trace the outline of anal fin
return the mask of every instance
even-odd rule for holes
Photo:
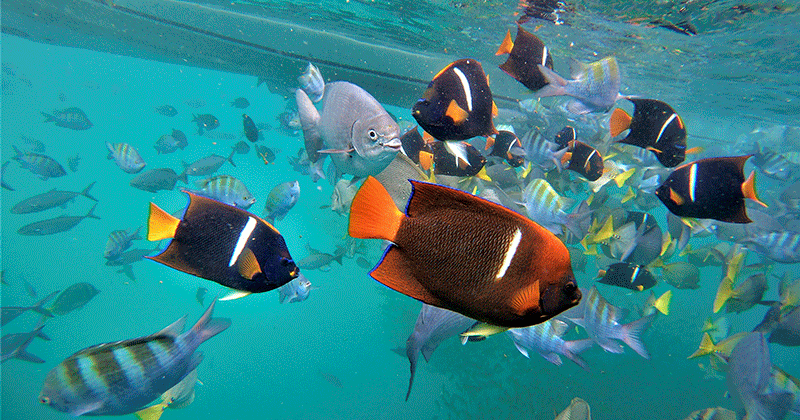
[[[382,260],[370,274],[376,280],[390,288],[411,297],[431,305],[440,307],[443,303],[440,299],[434,296],[415,278],[412,264],[397,246],[391,245],[384,255]]]

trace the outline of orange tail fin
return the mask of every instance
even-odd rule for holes
[[[506,34],[504,39],[495,54],[496,56],[504,54],[509,54],[513,48],[514,43],[513,42],[510,35],[510,29]]]
[[[742,185],[741,188],[744,197],[751,199],[757,203],[764,207],[768,207],[765,203],[760,200],[757,195],[755,189],[755,171],[753,171]]]
[[[610,133],[612,137],[615,137],[630,127],[630,125],[632,118],[629,114],[620,108],[616,108],[613,112],[609,122],[610,128]]]
[[[356,238],[382,239],[394,242],[401,223],[405,217],[404,213],[399,210],[386,190],[376,178],[369,176],[359,190],[353,200],[351,207],[349,219],[349,235]]]

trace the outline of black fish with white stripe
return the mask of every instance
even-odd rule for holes
[[[621,263],[615,263],[610,265],[607,270],[600,270],[597,276],[602,278],[597,282],[605,284],[611,285],[637,291],[642,291],[651,288],[657,284],[657,282],[653,275],[643,266],[623,262]]]
[[[508,31],[501,45],[494,55],[509,54],[508,59],[498,67],[532,91],[537,91],[548,84],[547,80],[539,69],[538,65],[544,66],[552,70],[554,66],[552,57],[543,41],[518,25],[515,41],[511,41],[510,31]]]
[[[618,142],[632,145],[652,151],[656,156],[660,163],[667,167],[675,167],[685,160],[687,143],[686,142],[687,134],[685,126],[679,115],[667,104],[661,101],[649,99],[625,97],[634,104],[634,113],[633,118],[620,108],[615,109],[610,119],[610,131],[613,138],[627,129],[631,130],[626,137]]]
[[[575,171],[584,177],[589,181],[595,181],[601,177],[604,171],[604,167],[603,158],[599,151],[593,147],[577,140],[573,140],[568,143],[567,152],[562,155],[561,160],[562,164],[569,170]]]
[[[654,193],[673,214],[682,217],[706,218],[733,223],[749,223],[753,221],[747,216],[744,199],[749,198],[766,207],[757,197],[754,184],[754,171],[746,180],[743,171],[744,164],[751,155],[745,156],[706,158],[677,167]]]
[[[167,248],[160,254],[148,258],[183,272],[213,281],[236,290],[222,300],[234,299],[253,293],[260,293],[278,288],[299,275],[299,271],[288,250],[284,239],[274,227],[259,217],[239,208],[188,192],[190,200],[182,220],[178,219],[151,203],[148,224],[148,240],[155,241],[172,238]]]
[[[45,380],[39,399],[42,404],[76,417],[83,415],[122,415],[134,413],[154,400],[178,383],[198,366],[202,359],[202,353],[194,354],[199,345],[228,328],[232,321],[222,318],[211,318],[216,302],[213,302],[198,321],[189,331],[182,333],[186,320],[186,315],[159,332],[140,338],[96,345],[77,352],[63,361],[49,372]]]
[[[512,131],[500,130],[493,140],[491,137],[487,141],[487,148],[491,148],[490,156],[497,156],[505,159],[508,164],[513,167],[519,167],[524,163],[525,155],[526,153],[519,138]]]

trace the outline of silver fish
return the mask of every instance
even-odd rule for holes
[[[742,240],[741,243],[746,245],[748,249],[750,249],[774,261],[787,264],[800,262],[800,234],[791,232],[772,232],[768,233],[755,235],[747,239]]]
[[[566,409],[556,416],[555,420],[591,420],[590,408],[587,402],[580,398],[575,397]]]
[[[133,240],[143,239],[139,236],[140,226],[133,233],[126,230],[116,230],[110,233],[104,252],[104,257],[110,260],[117,259],[126,250],[131,247]]]
[[[0,363],[4,362],[9,359],[14,358],[34,363],[44,363],[44,360],[34,355],[27,352],[28,345],[37,337],[47,341],[51,341],[49,337],[41,331],[46,324],[40,323],[34,330],[24,333],[17,333],[4,335],[0,344],[2,355],[0,358]]]
[[[577,354],[591,347],[594,342],[590,339],[566,341],[561,338],[568,329],[568,324],[555,318],[546,322],[523,328],[514,328],[507,331],[519,352],[528,359],[528,350],[536,351],[544,358],[555,365],[560,366],[562,361],[559,355],[565,356],[583,368],[588,370],[587,363]]]
[[[70,230],[79,224],[84,219],[89,218],[100,219],[100,217],[96,216],[93,212],[96,207],[96,203],[85,216],[61,216],[56,218],[48,219],[32,223],[19,228],[17,232],[21,235],[28,236],[38,236],[49,235],[67,231]]]
[[[289,181],[277,185],[271,190],[266,200],[264,211],[264,215],[271,224],[276,220],[282,220],[294,206],[299,199],[300,191],[300,186],[298,181]]]
[[[788,413],[793,401],[793,395],[785,391],[770,391],[768,386],[771,377],[772,367],[769,350],[764,333],[755,332],[748,334],[738,341],[728,359],[728,369],[726,381],[729,390],[738,402],[743,406],[746,413],[745,419],[776,420],[783,419]]]
[[[129,144],[125,143],[116,143],[114,144],[106,142],[106,145],[109,152],[107,159],[113,159],[118,166],[126,173],[134,174],[139,172],[147,165],[135,148]]]
[[[12,147],[16,154],[11,158],[18,162],[22,168],[26,169],[38,176],[43,180],[46,180],[50,178],[59,177],[66,175],[66,172],[60,164],[52,158],[43,154],[22,152],[12,145]]]
[[[432,354],[441,342],[448,338],[462,333],[472,326],[476,321],[458,313],[422,303],[423,305],[416,322],[413,333],[408,338],[406,344],[406,354],[410,363],[410,377],[406,400],[409,398],[413,383],[419,354],[421,353],[428,363]]]
[[[186,315],[158,333],[140,338],[96,345],[73,354],[48,373],[39,397],[41,403],[61,412],[66,412],[73,416],[88,415],[120,415],[129,414],[137,411],[183,380],[202,360],[202,353],[194,353],[200,344],[228,328],[231,323],[229,319],[211,318],[215,305],[214,300],[199,320],[189,331],[182,333],[186,320]]]
[[[55,190],[55,188],[45,193],[39,194],[24,200],[18,203],[11,208],[11,213],[18,214],[22,214],[38,212],[65,205],[66,203],[71,201],[78,196],[83,196],[97,202],[98,200],[89,194],[89,190],[97,183],[93,182],[80,192],[64,191]]]
[[[159,168],[155,169],[152,169],[141,174],[132,179],[129,184],[135,188],[154,193],[158,192],[160,190],[173,190],[178,179],[178,174],[173,170],[169,168]]]
[[[48,310],[43,307],[43,305],[57,295],[61,291],[55,291],[50,294],[33,305],[28,307],[4,307],[0,308],[2,311],[0,317],[0,326],[4,326],[21,315],[29,310],[32,310],[45,316],[49,317],[53,317],[53,314]]]
[[[191,191],[202,196],[208,197],[229,205],[244,209],[249,209],[256,200],[244,184],[243,182],[234,177],[227,175],[221,175],[199,181],[195,184],[201,189],[199,190]]]
[[[42,154],[46,153],[46,147],[40,140],[21,134],[20,137],[24,144],[24,146],[20,146],[20,149],[26,152],[37,153]]]
[[[346,251],[346,248],[338,248],[334,255],[322,252],[307,246],[307,248],[309,255],[299,261],[297,265],[299,268],[307,270],[319,269],[322,271],[327,271],[330,269],[330,265],[335,261],[342,265],[342,258]]]
[[[620,97],[619,91],[621,84],[620,70],[615,57],[607,57],[598,61],[586,64],[575,61],[571,64],[571,70],[572,80],[567,80],[545,66],[539,65],[538,67],[549,84],[535,93],[540,97],[568,95],[574,98],[568,105],[568,110],[575,114],[584,114],[597,111],[604,112],[610,109]]]
[[[331,209],[341,215],[345,215],[349,214],[349,209],[352,202],[358,189],[359,185],[348,180],[342,179],[337,182],[331,195]]]
[[[76,107],[72,107],[61,110],[56,110],[49,114],[42,112],[42,113],[46,118],[45,122],[54,122],[56,126],[73,129],[74,130],[86,130],[92,127],[92,125],[84,111]]]
[[[334,82],[326,86],[321,115],[316,109],[306,93],[301,89],[296,90],[296,99],[304,134],[306,149],[312,162],[319,160],[319,153],[329,154],[340,173],[363,177],[376,174],[387,166],[402,147],[398,125],[374,97],[356,85],[346,82]]]
[[[60,293],[49,309],[54,315],[63,315],[83,307],[97,295],[100,291],[91,284],[86,282],[81,282],[72,285]]]
[[[208,156],[200,159],[190,164],[183,162],[184,170],[178,177],[178,179],[185,183],[188,183],[187,176],[205,176],[212,175],[223,166],[225,162],[230,162],[232,166],[236,167],[236,166],[232,159],[235,152],[233,149],[227,158],[214,154]]]
[[[319,102],[323,97],[325,86],[325,82],[318,68],[309,62],[307,67],[303,74],[297,78],[301,87],[313,102]]]
[[[301,302],[305,300],[310,296],[310,292],[312,288],[311,282],[302,274],[299,274],[299,276],[279,288],[279,303],[284,303],[285,302],[290,303]]]

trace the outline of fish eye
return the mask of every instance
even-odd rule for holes
[[[281,262],[280,260],[281,265],[286,266],[288,266],[292,264],[293,263],[293,259],[281,258]]]
[[[564,285],[564,290],[565,292],[570,294],[574,292],[577,288],[577,286],[575,283],[575,282],[570,281]]]
[[[49,397],[43,396],[39,398],[39,402],[42,404],[49,405],[50,401]]]
[[[368,133],[369,138],[374,141],[375,140],[376,140],[378,136],[375,130],[369,130]]]

